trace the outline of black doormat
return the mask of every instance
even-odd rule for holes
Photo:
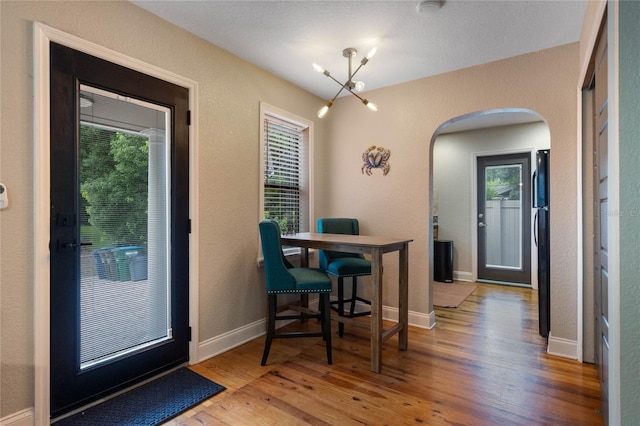
[[[174,417],[195,405],[226,389],[226,388],[186,368],[182,368],[104,402],[74,415],[54,423],[55,426],[110,426],[157,425]]]

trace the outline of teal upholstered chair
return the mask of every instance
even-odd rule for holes
[[[352,317],[371,315],[370,311],[355,312],[355,306],[358,301],[371,306],[370,301],[359,296],[357,292],[357,277],[371,275],[371,262],[365,259],[364,255],[359,253],[350,253],[319,250],[319,263],[320,269],[337,278],[338,286],[338,300],[331,302],[331,309],[336,310],[339,316]],[[349,218],[319,218],[317,222],[318,233],[325,233],[359,235],[359,224],[357,219]],[[351,295],[349,299],[344,299],[344,286],[343,282],[345,277],[352,277],[352,284]],[[343,338],[344,324],[339,322],[339,336]],[[345,303],[349,305],[348,313],[345,313]]]
[[[329,300],[329,296],[331,292],[331,280],[325,272],[314,268],[294,268],[286,259],[282,251],[279,226],[276,221],[266,220],[260,223],[259,227],[264,259],[264,266],[268,299],[268,315],[266,340],[261,365],[265,366],[269,353],[271,344],[274,338],[306,337],[323,337],[325,341],[328,364],[332,364],[332,359]],[[319,312],[312,312],[303,308],[301,314],[285,315],[277,315],[277,296],[283,294],[312,294],[319,293]],[[275,320],[306,319],[309,318],[319,318],[321,322],[321,332],[277,332],[275,326]]]

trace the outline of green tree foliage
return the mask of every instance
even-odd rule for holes
[[[80,188],[83,201],[81,206],[86,214],[86,220],[90,225],[99,229],[106,239],[104,243],[112,245],[137,245],[146,246],[147,238],[148,174],[148,160],[149,150],[147,138],[123,133],[109,131],[86,126],[81,126],[81,177]]]
[[[499,197],[512,200],[519,200],[520,196],[522,179],[521,174],[521,168],[517,166],[495,166],[486,168],[485,186],[486,190],[486,199],[489,200]]]

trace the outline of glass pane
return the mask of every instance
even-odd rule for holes
[[[522,226],[522,164],[490,166],[485,168],[485,189],[486,211],[485,216],[486,230],[486,267],[501,269],[522,269],[522,237],[521,232]]]
[[[164,108],[82,85],[80,99],[80,193],[78,197],[80,209],[80,235],[82,244],[80,254],[80,368],[86,368],[127,354],[170,338],[169,260],[170,253],[168,225],[170,221],[168,203],[169,195],[168,160],[170,111]]]
[[[300,231],[300,195],[301,179],[300,154],[302,133],[299,129],[265,119],[264,168],[264,218],[278,221],[281,231],[285,234],[292,234]]]

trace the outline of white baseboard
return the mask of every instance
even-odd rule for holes
[[[0,419],[0,426],[34,426],[35,422],[35,416],[33,408],[29,408],[5,417]]]
[[[457,281],[469,282],[473,282],[473,276],[471,272],[459,271],[454,271],[453,274],[454,280]]]
[[[206,360],[266,334],[266,319],[262,319],[250,324],[238,328],[200,343],[198,350],[199,359],[192,360],[191,364],[195,364]],[[276,322],[276,329],[290,324],[296,320],[281,320]],[[278,314],[280,315],[294,315],[298,312],[291,310],[287,310]],[[309,299],[309,308],[314,309],[317,304],[317,300]]]
[[[554,337],[550,334],[548,340],[547,354],[563,357],[571,359],[578,359],[578,345],[577,341],[561,338]]]
[[[429,314],[422,313],[413,311],[409,311],[408,314],[409,318],[408,319],[409,325],[421,328],[431,329],[435,324],[435,313],[433,312]],[[383,319],[391,321],[398,321],[399,316],[398,312],[398,308],[393,307],[383,306]]]
[[[265,334],[266,330],[266,319],[262,319],[222,334],[213,338],[204,341],[200,343],[198,352],[199,356],[199,360],[193,360],[193,363],[198,363],[234,348]]]
[[[427,315],[429,315],[429,322],[430,326],[426,328],[431,329],[433,329],[436,325],[436,316],[435,311],[433,311]]]
[[[198,352],[200,356],[198,360],[194,360],[194,363],[198,363],[232,349],[265,334],[266,326],[266,319],[262,319],[202,342],[199,346]],[[409,324],[417,327],[429,329],[435,327],[435,311],[428,314],[421,313],[413,311],[409,311]],[[398,321],[398,308],[393,307],[383,306],[383,318],[387,320],[394,321]],[[312,299],[308,301],[311,308],[317,307],[317,299]],[[284,323],[278,325],[281,326],[287,325]]]

